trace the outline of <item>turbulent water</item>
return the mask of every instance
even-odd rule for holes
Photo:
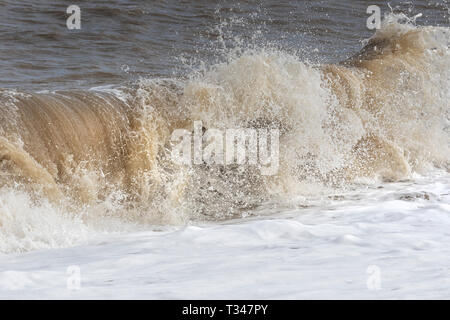
[[[340,7],[325,1],[291,4],[247,3],[234,7],[196,2],[185,11],[172,2],[140,6],[132,1],[108,6],[82,3],[82,30],[40,33],[39,25],[31,33],[15,34],[11,16],[1,22],[9,28],[0,35],[2,43],[7,52],[19,51],[21,56],[1,60],[3,70],[0,93],[0,250],[5,252],[71,245],[90,232],[109,232],[140,229],[153,225],[185,223],[189,221],[220,220],[251,215],[266,207],[308,206],[311,200],[376,182],[398,182],[439,170],[448,173],[450,166],[449,134],[450,104],[450,29],[438,22],[449,14],[444,3],[419,3],[416,7],[400,4],[397,10],[382,7],[387,11],[380,30],[371,35],[365,28],[365,4],[358,3],[359,10]],[[205,128],[233,128],[278,129],[280,133],[279,169],[275,175],[263,176],[255,166],[177,165],[170,158],[172,132],[177,129],[193,130],[194,121],[201,121]],[[7,12],[22,13],[21,26],[37,22],[41,9],[55,20],[62,14],[48,2],[20,12],[20,5],[7,2],[2,5],[2,16]],[[92,19],[98,15],[100,24],[107,16],[118,18],[121,30],[113,20],[108,32],[100,36]],[[432,12],[427,25],[416,21],[415,12]],[[345,23],[345,12],[356,15],[359,28]],[[28,51],[30,44],[40,41],[44,44],[36,53]],[[307,16],[303,22],[294,22],[294,12]],[[328,28],[326,18],[334,15],[336,20]],[[64,28],[64,18],[51,28]],[[90,36],[94,46],[85,47]],[[79,51],[69,51],[74,42]],[[344,37],[341,44],[334,34]],[[209,44],[201,43],[214,35]],[[86,50],[96,51],[90,58]],[[166,39],[158,33],[167,31]],[[302,37],[303,43],[292,45]],[[191,33],[182,26],[192,27]]]

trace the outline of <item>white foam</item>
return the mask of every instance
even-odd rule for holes
[[[200,224],[183,227],[164,227],[159,230],[100,237],[91,244],[69,248],[0,256],[0,297],[14,299],[24,298],[93,299],[97,298],[196,299],[303,299],[398,298],[447,298],[450,293],[450,249],[448,245],[450,238],[450,176],[445,172],[428,178],[424,177],[411,181],[352,191],[340,195],[343,199],[329,202],[321,207],[280,212],[255,218],[237,220],[221,224]],[[67,268],[73,264],[80,268],[81,289],[72,291],[67,288]],[[380,281],[372,281],[374,276]]]

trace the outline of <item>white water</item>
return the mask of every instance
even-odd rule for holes
[[[34,299],[128,298],[181,299],[283,299],[343,298],[384,299],[430,298],[445,299],[450,297],[450,186],[449,173],[436,173],[428,177],[417,177],[412,181],[389,184],[364,186],[360,189],[336,195],[335,199],[317,199],[321,206],[301,209],[269,210],[259,212],[259,216],[219,223],[200,224],[182,227],[163,227],[155,230],[116,235],[91,235],[87,228],[77,233],[84,244],[77,247],[35,251],[21,254],[0,254],[0,298],[13,299],[29,298]],[[81,286],[79,290],[69,290],[67,268],[73,265],[79,266],[81,274]],[[373,271],[379,270],[379,283],[375,277]]]
[[[140,81],[137,97],[142,106],[144,123],[150,126],[139,131],[147,141],[159,143],[153,124],[153,105],[159,103],[170,119],[180,114],[191,120],[201,120],[209,126],[243,126],[257,122],[279,124],[289,132],[282,141],[285,146],[279,178],[266,186],[250,172],[242,188],[239,171],[230,176],[213,176],[214,171],[195,171],[202,183],[199,188],[185,183],[183,169],[172,176],[144,176],[137,170],[138,181],[128,189],[140,187],[143,200],[151,200],[151,207],[127,206],[126,193],[121,189],[105,190],[104,172],[101,167],[91,172],[82,169],[87,160],[74,170],[69,169],[74,194],[85,193],[87,201],[69,210],[17,188],[20,181],[6,177],[14,164],[35,178],[43,171],[32,157],[23,156],[21,138],[17,146],[3,138],[2,158],[6,183],[0,187],[0,298],[19,299],[121,298],[250,299],[347,298],[450,298],[450,188],[448,135],[449,31],[430,27],[422,29],[399,24],[395,20],[376,34],[372,41],[388,39],[393,48],[404,48],[403,56],[388,46],[385,52],[356,63],[360,67],[326,66],[319,70],[301,62],[293,56],[276,52],[251,52],[214,67],[198,78],[191,79],[182,88],[183,95],[151,81]],[[67,284],[74,277],[66,272],[70,266],[80,268],[81,288],[73,291]],[[5,133],[17,129],[20,136],[29,126],[20,127],[4,112]],[[314,182],[334,181],[346,175],[351,182],[335,189]],[[141,139],[128,142],[138,156],[132,164],[140,168]],[[226,213],[236,204],[247,203],[250,210]],[[189,186],[186,191],[189,201],[182,202],[178,186]],[[122,139],[115,123],[105,129],[107,139],[113,131]],[[364,104],[373,89],[379,101]],[[53,181],[48,171],[38,181]],[[377,184],[377,178],[402,182]],[[205,187],[208,178],[220,192]],[[105,87],[101,91],[117,95],[117,90]],[[148,181],[157,181],[160,185],[152,191]],[[324,80],[327,73],[335,94]],[[434,165],[444,171],[428,173]],[[38,125],[30,127],[48,127],[30,116]],[[316,177],[319,181],[304,181],[304,177]],[[10,107],[16,112],[14,93]],[[53,122],[58,123],[66,118],[65,113]],[[360,90],[363,86],[369,94],[366,98]],[[80,128],[89,127],[90,121],[80,124]],[[279,194],[281,201],[267,197]],[[117,96],[124,104],[129,97]],[[68,122],[69,133],[73,128],[73,120]],[[61,134],[58,130],[53,136],[57,141]],[[37,142],[31,138],[29,145],[35,147]],[[103,147],[102,140],[94,139],[95,143]],[[201,222],[206,215],[212,222]],[[81,148],[77,151],[83,155],[87,152]],[[151,143],[145,151],[154,150]],[[47,141],[45,145],[58,146]]]

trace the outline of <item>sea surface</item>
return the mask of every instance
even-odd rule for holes
[[[335,298],[404,299],[450,298],[450,28],[449,1],[181,1],[0,1],[0,297],[8,299],[152,298],[157,299],[331,299]],[[276,132],[268,146],[280,145],[270,174],[262,174],[268,163],[225,164],[202,161],[182,165],[173,160],[174,132],[182,132],[194,140],[199,122],[203,147],[210,143],[205,133],[247,128],[259,132]],[[381,26],[371,31],[367,25],[369,5],[378,5],[381,10]],[[80,10],[80,29],[68,29],[66,9],[75,4]]]

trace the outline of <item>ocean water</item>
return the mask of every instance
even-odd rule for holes
[[[449,242],[450,212],[449,138],[450,102],[450,12],[447,1],[242,1],[234,3],[219,1],[77,1],[81,14],[81,29],[69,30],[66,25],[68,1],[0,1],[0,296],[4,298],[218,298],[289,298],[448,298],[450,294]],[[172,161],[173,133],[179,130],[195,137],[197,122],[203,132],[244,128],[262,132],[276,131],[279,145],[275,171],[265,176],[263,164],[213,164],[203,161],[188,166]],[[379,30],[367,29],[367,6],[376,4],[380,6],[383,18]],[[79,276],[80,283],[73,288],[73,276]]]

